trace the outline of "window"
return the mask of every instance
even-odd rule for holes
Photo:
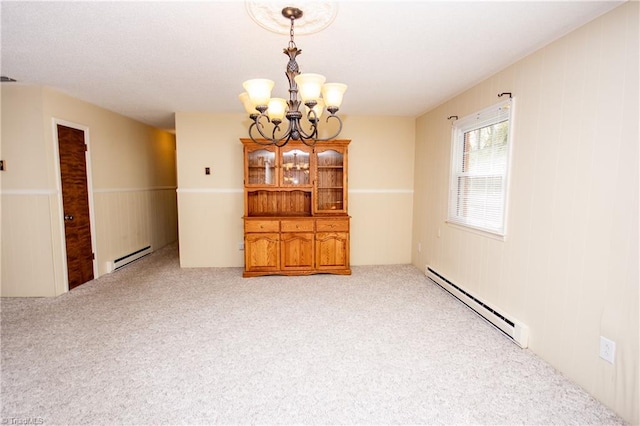
[[[510,144],[510,128],[512,105],[512,100],[510,99],[463,118],[454,122],[452,136],[452,157],[449,199],[448,221],[453,223],[504,236]]]

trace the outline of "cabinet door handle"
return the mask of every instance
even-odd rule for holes
[[[299,229],[299,225],[294,226],[297,228],[295,229]]]

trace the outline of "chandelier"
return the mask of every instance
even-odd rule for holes
[[[284,146],[291,140],[299,140],[309,146],[313,146],[319,141],[326,141],[336,138],[342,130],[342,121],[336,114],[342,102],[347,86],[341,83],[325,83],[325,77],[319,74],[300,73],[296,58],[302,51],[298,49],[294,41],[294,22],[303,16],[302,10],[294,7],[285,7],[281,14],[290,21],[290,39],[288,47],[282,50],[289,58],[285,74],[289,83],[289,101],[282,98],[271,98],[271,91],[275,82],[267,79],[252,79],[244,82],[243,86],[246,91],[239,95],[240,100],[253,121],[249,128],[249,136],[256,144]],[[327,122],[331,119],[337,120],[339,126],[335,134],[327,138],[319,138],[318,125],[325,108],[328,113]],[[303,114],[300,109],[302,102],[305,107],[306,131],[302,125]],[[280,127],[284,117],[288,122],[286,130]],[[271,129],[267,130],[265,124],[271,123]]]

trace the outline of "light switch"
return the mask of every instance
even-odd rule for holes
[[[210,175],[211,174],[210,171],[210,167],[205,167],[205,173],[206,175]]]

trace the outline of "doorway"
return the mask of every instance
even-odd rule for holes
[[[94,255],[92,247],[92,241],[89,199],[89,190],[87,170],[87,147],[84,130],[57,123],[56,125],[58,144],[59,164],[61,183],[67,270],[68,282],[68,289],[70,290],[94,279]]]

